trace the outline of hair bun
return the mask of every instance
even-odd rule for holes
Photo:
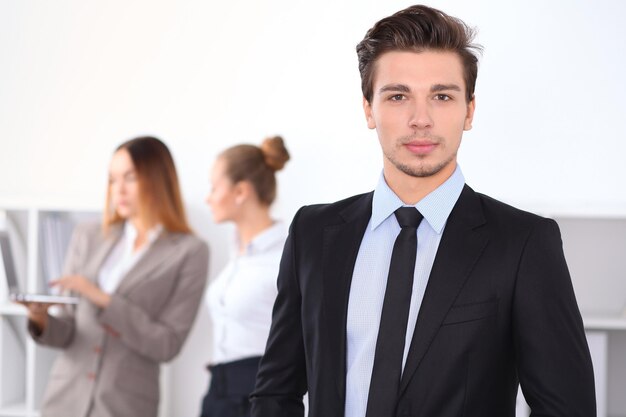
[[[273,136],[265,139],[261,144],[260,148],[263,153],[266,163],[273,171],[277,171],[281,170],[290,158],[290,156],[284,144],[282,137],[278,136]]]

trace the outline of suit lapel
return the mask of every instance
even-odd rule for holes
[[[117,288],[116,292],[121,294],[128,293],[134,286],[143,281],[145,276],[161,266],[161,264],[170,259],[172,254],[173,247],[178,239],[178,235],[169,233],[163,230],[160,235],[131,269],[127,273],[122,280]]]
[[[87,278],[97,285],[98,285],[98,273],[107,257],[122,235],[123,229],[123,223],[112,225],[110,229],[103,239],[102,243],[96,247],[86,266],[84,273]]]
[[[338,398],[337,404],[342,407],[338,412],[343,413],[343,404],[345,399],[346,335],[347,307],[352,276],[360,244],[371,216],[372,200],[373,193],[367,193],[357,200],[340,213],[341,218],[338,224],[328,226],[324,229],[323,242],[323,298],[326,329],[326,339],[323,346],[327,349],[326,356],[331,360],[330,369],[345,370],[337,374],[341,376],[335,380]]]
[[[448,219],[431,272],[424,297],[420,309],[400,387],[400,396],[404,392],[441,325],[446,315],[453,304],[465,283],[473,267],[481,255],[488,241],[488,237],[480,228],[485,222],[480,202],[474,191],[466,185]]]

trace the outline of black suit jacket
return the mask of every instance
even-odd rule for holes
[[[535,416],[592,417],[596,415],[592,365],[581,319],[563,253],[559,230],[554,221],[521,211],[478,193],[466,185],[446,224],[419,313],[401,383],[396,416],[445,417],[514,417],[518,380]],[[344,412],[346,375],[346,321],[351,278],[360,244],[371,215],[372,192],[332,204],[303,207],[294,218],[282,258],[278,280],[278,292],[268,344],[260,366],[255,390],[251,396],[253,417],[294,417],[303,415],[302,396],[308,391],[310,417],[342,417]]]

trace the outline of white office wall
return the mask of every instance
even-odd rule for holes
[[[108,160],[117,143],[140,134],[154,134],[167,142],[174,153],[193,226],[212,246],[211,278],[225,262],[228,226],[214,226],[202,201],[208,189],[208,168],[219,150],[239,142],[259,142],[265,135],[283,134],[294,159],[279,176],[280,194],[275,216],[289,220],[299,205],[331,200],[373,188],[382,164],[375,133],[365,129],[354,46],[376,20],[411,3],[393,0],[317,0],[180,1],[0,0],[0,205],[37,205],[72,208],[101,208]],[[626,141],[626,24],[626,3],[619,1],[466,1],[442,0],[430,3],[479,27],[478,41],[485,46],[477,87],[477,110],[473,130],[466,134],[459,159],[469,183],[476,189],[522,207],[540,212],[626,215],[625,165]],[[209,325],[204,310],[183,353],[172,366],[172,415],[194,415],[207,380],[202,366],[208,359]]]

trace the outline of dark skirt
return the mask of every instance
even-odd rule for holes
[[[211,382],[208,391],[203,400],[201,417],[249,417],[250,411],[249,395],[253,391],[259,365],[260,357],[254,357],[207,367],[211,373]]]

